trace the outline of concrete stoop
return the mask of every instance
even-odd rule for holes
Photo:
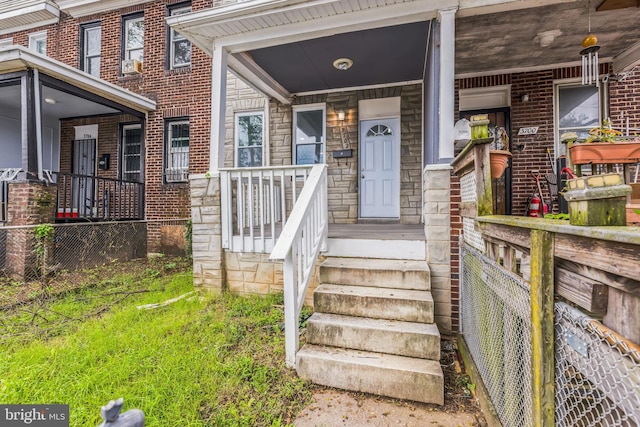
[[[297,353],[297,371],[300,376],[321,385],[428,403],[444,404],[444,381],[440,362],[440,334],[434,322],[434,308],[430,288],[430,276],[427,262],[379,259],[327,258],[320,267],[320,284],[314,294],[314,313],[308,321],[306,345]]]

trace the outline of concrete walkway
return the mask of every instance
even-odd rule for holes
[[[401,401],[373,396],[334,390],[322,390],[314,394],[314,402],[304,409],[292,424],[297,427],[337,427],[341,426],[356,427],[379,427],[396,426],[419,427],[469,427],[474,426],[481,427],[485,425],[484,419],[478,410],[474,412],[465,412],[448,410],[446,405],[442,407],[405,401]]]

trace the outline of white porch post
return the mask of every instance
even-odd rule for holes
[[[453,130],[454,124],[454,112],[455,102],[454,102],[455,90],[455,16],[457,8],[439,10],[440,32],[440,58],[439,91],[439,159],[452,159],[454,156]]]
[[[218,175],[220,167],[223,167],[224,161],[225,123],[226,97],[227,71],[227,65],[228,53],[224,47],[214,45],[212,64],[212,79],[211,130],[210,153],[210,166],[209,170],[212,175]]]

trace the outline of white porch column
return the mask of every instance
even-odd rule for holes
[[[440,62],[439,87],[439,159],[452,159],[454,156],[454,144],[453,140],[454,136],[453,130],[454,126],[455,88],[455,20],[456,8],[439,10],[438,17],[440,24]]]
[[[212,64],[211,129],[210,152],[210,165],[209,170],[212,175],[218,175],[220,169],[224,163],[225,122],[226,98],[227,70],[227,65],[228,53],[224,47],[214,45]]]

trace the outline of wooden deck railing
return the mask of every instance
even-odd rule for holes
[[[531,316],[531,340],[529,344],[532,352],[531,381],[533,425],[554,426],[554,301],[560,299],[589,312],[595,317],[602,317],[604,327],[618,334],[620,342],[639,351],[640,335],[640,321],[636,313],[640,306],[640,227],[587,227],[571,225],[568,221],[524,217],[491,215],[493,210],[488,145],[471,143],[452,163],[455,172],[460,179],[461,191],[460,213],[462,217],[464,241],[506,269],[519,275],[529,284]],[[468,285],[463,278],[462,288]]]
[[[299,345],[299,327],[298,320],[308,286],[311,279],[319,252],[326,244],[328,227],[327,170],[326,165],[315,165],[312,170],[294,206],[290,216],[270,256],[270,260],[283,260],[285,319],[285,336],[286,362],[289,367],[295,367],[296,361],[296,355]]]

